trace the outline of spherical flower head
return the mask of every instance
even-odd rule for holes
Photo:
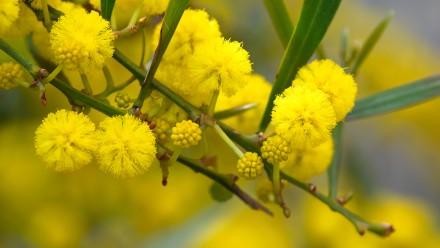
[[[187,148],[198,144],[201,139],[202,130],[200,128],[198,124],[193,122],[190,120],[184,120],[176,124],[176,126],[172,128],[172,131],[171,138],[173,141],[174,146],[183,148]]]
[[[337,122],[342,121],[351,110],[353,108],[357,90],[357,86],[352,75],[346,74],[342,68],[331,60],[326,59],[324,60],[317,60],[302,68],[298,71],[297,78],[293,83],[293,85],[297,85],[308,86],[313,85],[325,93],[331,102],[335,112]]]
[[[144,11],[146,15],[156,15],[164,13],[168,5],[169,1],[170,0],[143,0],[143,11]]]
[[[281,167],[283,171],[295,178],[303,182],[307,181],[314,176],[317,176],[325,172],[328,168],[332,160],[334,151],[333,146],[333,141],[331,137],[325,142],[317,147],[301,150],[293,150],[289,158],[286,162],[281,163]]]
[[[4,32],[9,29],[14,21],[18,18],[20,9],[19,6],[19,0],[3,0],[1,1],[0,2],[0,35],[3,35]]]
[[[98,133],[99,146],[97,150],[97,154],[99,161],[100,169],[122,179],[134,176],[146,172],[155,159],[156,152],[156,143],[155,138],[147,123],[131,115],[120,116],[108,117],[100,123],[100,130]]]
[[[77,70],[81,73],[85,73],[93,69],[102,69],[106,59],[112,57],[114,50],[114,37],[109,22],[103,19],[97,12],[93,11],[89,13],[82,9],[76,9],[63,16],[54,24],[50,33],[50,44],[56,63],[64,65],[64,68],[71,70]]]
[[[230,97],[234,95],[248,83],[250,78],[250,74],[252,70],[248,52],[244,50],[241,43],[234,41],[233,42],[222,39],[216,39],[209,43],[205,43],[195,48],[194,55],[190,57],[189,61],[190,69],[188,73],[190,77],[199,87],[202,91],[211,93],[215,90],[220,90],[225,96]]]
[[[303,149],[319,146],[329,138],[331,130],[336,126],[336,120],[334,110],[326,95],[321,91],[314,88],[309,88],[298,86],[287,88],[282,95],[278,96],[274,102],[274,107],[272,113],[272,119],[276,133],[284,139],[290,142],[294,148]]]
[[[37,154],[42,157],[43,161],[47,164],[47,167],[59,172],[74,171],[81,168],[92,160],[92,154],[97,147],[95,132],[95,126],[86,115],[72,111],[62,109],[54,113],[50,113],[43,121],[36,130],[35,145]]]
[[[237,167],[239,176],[244,178],[248,180],[253,179],[257,177],[262,174],[264,167],[262,159],[257,153],[247,152],[246,152],[243,157],[242,157],[238,160]]]
[[[8,90],[14,88],[18,86],[17,84],[13,82],[14,79],[18,79],[22,80],[23,78],[23,72],[18,64],[9,62],[4,63],[0,64],[0,88],[3,89]]]
[[[281,137],[277,135],[267,138],[267,140],[263,142],[263,146],[261,148],[262,157],[266,159],[269,163],[274,164],[282,162],[288,160],[288,155],[292,152],[291,148],[290,143]]]
[[[167,49],[164,55],[161,63],[168,63],[181,64],[186,57],[194,52],[194,48],[198,46],[199,44],[209,42],[214,39],[220,38],[221,35],[217,21],[211,18],[206,11],[202,10],[187,9],[184,12]],[[152,41],[153,50],[157,47],[159,40],[162,25],[157,25],[153,35],[153,43]]]

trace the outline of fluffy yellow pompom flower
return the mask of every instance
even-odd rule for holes
[[[190,69],[188,73],[190,77],[199,87],[203,92],[212,92],[215,90],[220,89],[223,94],[228,97],[233,96],[237,91],[241,89],[249,82],[250,74],[252,70],[248,52],[242,48],[241,43],[235,41],[231,42],[222,38],[214,40],[212,42],[202,44],[196,48],[194,54],[189,61]]]
[[[47,167],[54,169],[56,171],[73,171],[81,168],[92,160],[92,155],[97,145],[95,133],[95,126],[86,115],[79,113],[62,109],[54,113],[50,113],[43,121],[36,131],[35,144],[37,154],[42,157],[43,161],[47,163]]]
[[[330,136],[330,131],[336,126],[336,120],[334,110],[326,95],[321,91],[315,88],[309,88],[297,86],[287,88],[280,97],[279,95],[274,102],[274,107],[272,113],[272,120],[275,127],[275,132],[282,137],[291,143],[293,147],[300,149],[304,149],[318,146],[327,140]]]
[[[327,94],[328,97],[333,106],[335,113],[337,122],[341,121],[345,118],[346,114],[350,112],[353,107],[357,91],[357,87],[354,81],[353,76],[345,73],[341,67],[329,59],[317,60],[302,68],[298,72],[297,79],[293,81],[293,85],[315,86],[322,91]]]
[[[23,79],[23,72],[18,64],[13,63],[9,62],[5,62],[7,63],[2,63],[0,66],[0,88],[8,90],[14,88],[18,86],[17,84],[13,82],[13,79]]]
[[[176,124],[176,126],[172,128],[172,133],[171,138],[173,141],[173,143],[176,147],[187,148],[198,144],[201,139],[202,130],[200,128],[198,124],[193,122],[190,120],[184,120]]]
[[[180,64],[186,57],[194,52],[194,50],[198,45],[221,37],[219,26],[216,20],[209,17],[208,13],[203,10],[186,9],[184,12],[167,49],[162,60],[168,63]],[[152,45],[154,50],[157,47],[160,35],[161,25],[158,25],[155,30],[153,36],[153,41]]]
[[[238,160],[237,165],[238,173],[240,177],[243,177],[248,180],[253,179],[257,177],[262,174],[264,166],[261,158],[257,153],[247,152],[246,152],[243,157],[242,157]]]
[[[108,117],[100,123],[100,130],[98,133],[99,146],[97,150],[97,155],[99,160],[100,168],[118,178],[128,178],[143,173],[148,170],[155,158],[156,152],[156,144],[154,135],[147,124],[139,119],[131,115],[120,116]]]
[[[63,16],[54,24],[50,33],[50,45],[56,62],[63,65],[66,69],[73,70],[77,70],[81,73],[85,73],[94,68],[99,69],[104,65],[106,59],[112,57],[114,50],[114,37],[109,22],[103,19],[97,12],[93,11],[89,13],[82,9],[76,9]]]
[[[288,160],[288,154],[292,152],[289,142],[277,135],[267,138],[267,140],[263,142],[263,146],[261,148],[262,157],[266,159],[268,162],[272,164],[277,163]]]
[[[155,15],[164,13],[168,5],[169,1],[170,0],[144,0],[142,1],[143,5],[143,10],[146,14],[147,15]]]
[[[19,6],[19,0],[1,0],[0,3],[0,35],[3,35],[4,32],[9,29],[13,22],[18,18],[20,9]]]
[[[326,142],[316,147],[302,150],[293,150],[291,154],[289,159],[285,162],[281,163],[282,170],[293,177],[301,181],[306,181],[313,177],[321,174],[325,172],[329,166],[333,157],[334,150],[333,149],[333,139],[329,138]]]

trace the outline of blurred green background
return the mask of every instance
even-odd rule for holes
[[[397,230],[391,237],[383,239],[370,234],[360,237],[349,222],[291,185],[286,190],[287,203],[292,211],[292,217],[286,220],[277,206],[269,206],[274,213],[275,217],[251,210],[236,198],[224,203],[217,203],[210,199],[208,190],[211,183],[208,179],[180,165],[172,166],[168,186],[162,187],[159,165],[154,166],[143,176],[121,181],[104,174],[93,164],[80,171],[69,174],[59,174],[47,169],[35,154],[33,137],[36,127],[48,113],[61,108],[69,108],[68,102],[55,88],[47,86],[48,105],[43,107],[39,104],[38,93],[21,89],[6,91],[0,90],[0,247],[355,247],[440,247],[440,179],[440,118],[439,112],[440,100],[435,100],[403,111],[348,123],[344,137],[345,142],[340,194],[354,191],[354,200],[346,206],[372,221],[385,221],[393,224]],[[353,43],[362,42],[380,21],[392,8],[396,16],[362,68],[356,80],[359,87],[359,98],[438,73],[440,69],[440,33],[438,29],[440,1],[366,1],[343,1],[334,21],[324,39],[323,46],[329,57],[337,61],[340,34],[344,27],[350,28]],[[232,1],[198,0],[192,2],[192,6],[204,9],[218,21],[225,37],[241,41],[250,53],[254,71],[263,75],[272,82],[283,51],[261,1]],[[302,1],[286,1],[294,21],[298,19]],[[221,159],[221,168],[232,172],[233,157],[224,154]],[[321,191],[326,191],[326,180],[325,175],[312,179]],[[128,42],[120,41],[117,45],[135,59],[137,51],[127,47]],[[16,47],[29,57],[22,40],[8,40]],[[241,185],[254,196],[255,186],[253,182]],[[92,111],[90,115],[96,124],[104,115]],[[228,150],[215,137],[211,144],[219,144],[216,150]],[[0,52],[0,62],[11,60]],[[128,77],[128,73],[117,71],[120,78]],[[109,66],[117,66],[113,60]]]

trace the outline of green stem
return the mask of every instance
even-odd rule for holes
[[[89,95],[93,95],[93,92],[90,84],[88,79],[86,75],[81,73],[80,76],[84,87],[86,91]]]
[[[281,203],[280,194],[281,196],[280,181],[280,168],[278,163],[274,163],[276,164],[273,164],[273,171],[272,176],[273,182],[272,180],[273,186],[273,188],[277,203]]]
[[[48,31],[50,31],[52,26],[50,16],[48,7],[47,0],[41,0],[41,3],[43,12],[44,22],[43,20],[44,25]]]
[[[43,83],[49,83],[60,73],[63,68],[63,66],[64,65],[60,64],[43,80]]]
[[[216,132],[225,142],[234,152],[239,158],[243,157],[243,153],[235,144],[225,133],[222,129],[218,124],[214,124],[212,127]]]
[[[20,64],[31,74],[34,79],[36,79],[40,77],[40,67],[35,65],[31,63],[24,57],[20,54],[11,46],[4,40],[0,37],[0,50],[4,51],[7,54],[15,60]]]
[[[208,111],[208,116],[213,116],[215,109],[216,105],[219,95],[219,90],[215,90],[212,95]]]
[[[175,148],[173,153],[171,157],[167,162],[168,165],[170,166],[174,164],[176,162],[183,150],[182,148],[178,147],[176,148]]]
[[[334,153],[332,162],[328,170],[328,176],[329,190],[328,197],[336,201],[337,199],[337,194],[339,178],[339,174],[341,161],[342,149],[342,137],[344,126],[344,124],[345,123],[341,122],[333,129],[332,136],[334,144]]]
[[[286,174],[281,171],[281,178],[298,187],[307,192],[319,200],[326,205],[333,211],[338,212],[351,222],[353,223],[357,230],[362,236],[367,230],[377,234],[384,237],[389,236],[394,230],[393,226],[385,223],[375,223],[369,222],[360,217],[331,199],[330,199],[320,192],[316,191],[316,187],[312,185],[303,183]]]
[[[120,115],[125,115],[126,111],[116,108],[82,92],[75,89],[61,81],[55,78],[50,83],[55,87],[61,91],[70,98],[87,105],[109,116]]]
[[[182,156],[179,156],[178,161],[184,165],[190,168],[196,172],[201,173],[222,185],[242,200],[242,201],[253,209],[257,210],[261,210],[266,213],[272,216],[273,215],[271,211],[265,207],[260,203],[248,195],[235,184],[233,177],[229,175],[225,175],[217,172],[215,170],[209,169],[203,166],[197,161],[191,160]]]
[[[266,9],[271,19],[273,25],[282,43],[284,48],[286,48],[294,29],[294,26],[291,20],[285,4],[283,0],[263,0]]]
[[[21,80],[17,78],[13,78],[12,80],[15,84],[24,88],[30,89],[28,88],[30,88],[30,84],[28,82]]]
[[[104,75],[106,80],[106,87],[105,91],[112,92],[115,87],[115,84],[112,76],[110,71],[106,65],[104,65],[102,69]]]
[[[135,25],[140,15],[140,13],[143,7],[143,3],[141,0],[141,2],[133,13],[127,26],[127,28],[128,28]]]

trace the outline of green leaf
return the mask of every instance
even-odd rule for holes
[[[303,6],[299,21],[295,31],[291,37],[278,70],[276,78],[262,119],[260,125],[260,131],[264,131],[268,125],[271,119],[271,113],[276,95],[281,94],[291,83],[299,69],[306,64],[320,43],[338,8],[341,0],[305,0]]]
[[[249,104],[248,104],[238,107],[216,112],[213,117],[218,120],[223,119],[237,115],[247,111],[254,108],[258,106],[259,105],[255,103],[251,103]]]
[[[116,0],[101,0],[101,14],[104,19],[108,21],[110,20],[115,3]]]
[[[339,179],[339,174],[340,166],[342,151],[342,135],[344,127],[344,122],[340,122],[333,130],[332,132],[332,136],[334,144],[334,153],[332,161],[328,171],[329,195],[327,196],[331,199],[336,200],[337,196],[338,185]]]
[[[287,47],[290,38],[292,34],[294,28],[293,24],[291,20],[285,4],[283,0],[263,0],[267,11],[271,19],[273,25],[282,43],[283,47]]]
[[[395,111],[414,105],[418,104],[436,97],[440,95],[440,75],[436,75],[418,81],[389,90],[375,94],[375,95],[357,101],[351,113],[346,116],[346,120],[353,120],[376,115]]]
[[[164,19],[162,25],[159,42],[154,54],[150,68],[145,79],[139,95],[134,104],[134,106],[138,107],[142,107],[143,101],[145,98],[153,81],[156,72],[159,66],[159,64],[171,40],[183,13],[189,4],[189,0],[171,0],[165,13]]]
[[[352,68],[351,69],[351,73],[355,75],[358,71],[360,67],[375,45],[381,36],[391,20],[394,15],[394,12],[392,11],[383,19],[373,31],[367,39],[365,43],[362,47],[356,59]]]

